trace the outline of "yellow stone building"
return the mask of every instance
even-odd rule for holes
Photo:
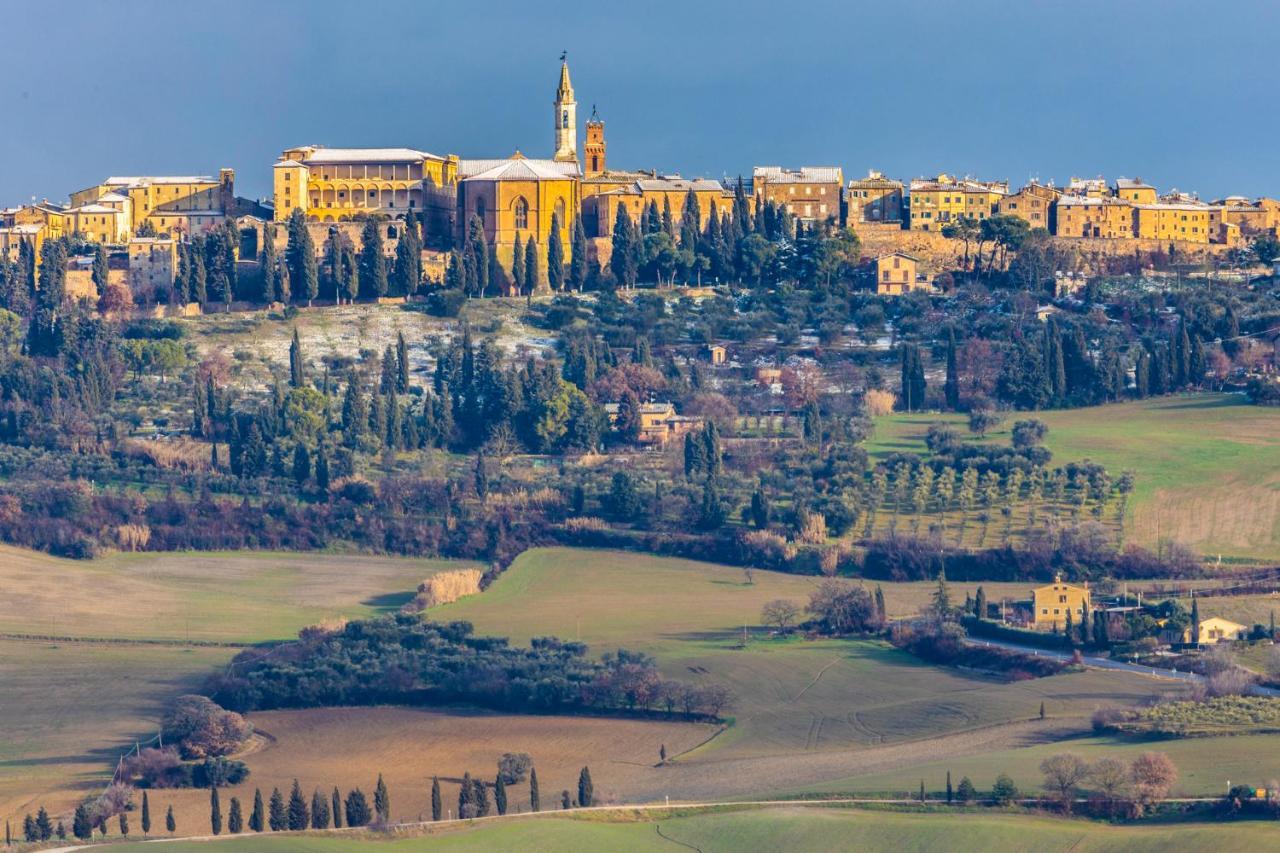
[[[722,215],[730,210],[734,196],[717,180],[701,178],[685,179],[678,175],[653,175],[649,173],[640,173],[639,177],[618,187],[584,197],[582,204],[584,227],[588,237],[611,237],[618,208],[625,207],[634,224],[639,224],[645,210],[652,201],[661,213],[668,204],[678,232],[688,195],[691,190],[698,202],[699,228],[705,229],[712,213]],[[591,182],[583,181],[584,188]]]
[[[876,294],[883,296],[898,296],[917,290],[931,290],[932,286],[928,278],[919,273],[920,262],[918,258],[902,252],[895,252],[878,257],[875,262],[876,276]]]
[[[1200,621],[1198,637],[1191,639],[1192,626],[1188,626],[1184,631],[1183,636],[1183,642],[1194,642],[1200,645],[1208,645],[1223,642],[1231,642],[1245,639],[1248,634],[1248,626],[1220,617],[1211,617]]]
[[[845,192],[845,202],[848,223],[902,222],[904,183],[885,177],[880,171],[870,170],[865,178],[850,180]]]
[[[911,230],[935,231],[952,221],[965,217],[980,221],[996,213],[998,203],[1008,194],[1008,182],[984,182],[969,178],[957,179],[944,173],[930,179],[919,179],[911,181],[907,203],[910,213],[910,226]]]
[[[1115,182],[1114,195],[1119,198],[1134,204],[1155,204],[1158,199],[1158,194],[1155,188],[1143,182],[1141,178],[1132,179],[1120,178]]]
[[[1158,202],[1160,203],[1133,204],[1134,220],[1133,236],[1143,239],[1204,243],[1210,242],[1210,212],[1207,205],[1202,204]]]
[[[1094,178],[1081,178],[1073,176],[1069,180],[1066,191],[1067,195],[1079,196],[1089,198],[1099,198],[1111,196],[1111,192],[1105,179],[1101,176]]]
[[[579,189],[580,170],[577,162],[531,159],[516,151],[511,158],[496,160],[460,160],[457,190],[456,239],[459,245],[473,217],[482,221],[487,243],[495,247],[498,260],[509,277],[516,237],[526,246],[532,237],[538,252],[539,286],[546,286],[546,254],[553,218],[558,218],[565,261],[569,260],[572,230],[580,206]]]
[[[447,233],[452,226],[453,197],[457,180],[458,157],[441,156],[409,148],[330,148],[319,146],[302,146],[285,150],[273,169],[274,219],[285,222],[295,209],[301,209],[309,220],[323,222],[347,221],[362,215],[382,215],[401,219],[410,214],[423,216],[428,233]]]
[[[798,221],[808,224],[830,220],[839,223],[841,216],[841,195],[843,187],[843,173],[840,167],[815,167],[809,166],[793,169],[776,166],[756,166],[753,171],[752,190],[758,208],[768,200],[782,206]]]
[[[1055,235],[1063,237],[1086,238],[1128,239],[1134,237],[1134,207],[1127,201],[1111,197],[1064,195],[1057,200],[1055,207]]]
[[[126,223],[124,232],[115,243],[135,233],[147,222],[158,232],[191,236],[207,232],[220,225],[235,209],[234,184],[235,174],[233,169],[221,169],[217,178],[202,176],[112,176],[102,183],[70,194],[72,209],[94,206],[109,207],[121,212]]]
[[[1064,583],[1058,575],[1052,584],[1033,589],[1033,601],[1034,627],[1038,629],[1063,629],[1069,613],[1074,626],[1079,626],[1085,617],[1085,613],[1091,604],[1091,594],[1087,582],[1082,586]]]
[[[1017,217],[1025,220],[1032,229],[1038,228],[1053,231],[1053,214],[1057,200],[1062,193],[1053,187],[1032,182],[1022,188],[1019,192],[1003,197],[997,202],[996,209],[997,214]]]

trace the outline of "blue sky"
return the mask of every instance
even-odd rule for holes
[[[271,165],[283,148],[300,144],[411,146],[466,157],[551,154],[551,106],[561,49],[568,49],[582,123],[595,103],[606,123],[610,165],[715,176],[749,174],[753,164],[841,165],[850,178],[874,167],[901,179],[941,171],[1012,180],[1125,175],[1202,194],[1280,195],[1276,139],[1280,139],[1280,2],[1179,0],[881,0],[877,2],[714,2],[655,0],[639,3],[441,3],[434,0],[154,2],[150,0],[68,0],[5,5],[0,39],[5,75],[0,91],[0,205],[66,194],[112,174],[214,174],[222,165],[236,168],[239,195],[269,194]]]

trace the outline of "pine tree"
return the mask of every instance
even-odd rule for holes
[[[176,821],[173,812],[172,806],[170,805],[167,810],[166,815],[166,829],[168,833],[173,834],[176,830]]]
[[[45,841],[50,839],[53,834],[53,827],[46,808],[42,805],[39,809],[35,821],[35,825],[37,832],[38,840]]]
[[[498,815],[505,815],[507,810],[507,800],[506,787],[501,773],[499,773],[496,778],[494,786],[494,798],[496,810]]]
[[[564,287],[565,275],[563,246],[561,236],[562,223],[558,214],[553,212],[547,247],[547,270],[549,287],[554,292],[560,292]]]
[[[59,840],[66,840],[66,830],[63,821],[59,820],[56,826],[55,834]],[[8,843],[8,823],[6,820],[6,843]]]
[[[345,804],[346,824],[350,827],[360,827],[368,824],[371,817],[366,797],[360,789],[356,788],[348,794]]]
[[[295,831],[306,829],[310,821],[310,817],[305,799],[303,797],[298,780],[295,778],[288,803],[287,822],[288,829]]]
[[[582,807],[589,807],[592,805],[594,796],[593,787],[589,768],[584,766],[580,772],[578,784],[578,804]]]
[[[536,812],[540,811],[540,795],[536,768],[531,768],[530,773],[530,805],[531,811]]]
[[[273,789],[269,802],[268,825],[272,831],[281,831],[287,828],[288,821],[284,798],[278,787]]]
[[[218,789],[216,785],[211,788],[210,803],[210,816],[212,835],[220,835],[222,828],[222,817]]]
[[[265,829],[264,816],[264,803],[260,789],[255,789],[253,805],[249,820],[249,828],[255,832],[261,832]]]
[[[381,774],[379,774],[375,789],[374,800],[375,812],[379,821],[383,823],[389,822],[390,818],[390,804],[388,791]]]
[[[439,821],[442,817],[442,804],[441,791],[438,777],[433,777],[431,791],[431,809],[432,821]]]
[[[151,819],[148,792],[144,789],[143,794],[141,810],[141,826],[144,836],[149,834],[151,827]]]
[[[571,248],[571,256],[568,281],[570,288],[581,293],[585,288],[588,275],[588,246],[581,216],[575,216],[574,221]]]
[[[74,814],[73,821],[72,832],[75,837],[82,840],[91,840],[92,836],[92,825],[89,818],[86,806],[82,803],[76,807]],[[170,806],[170,815],[173,809]]]
[[[232,797],[230,802],[228,820],[228,829],[231,834],[240,834],[243,829],[243,820],[241,804],[238,797]]]

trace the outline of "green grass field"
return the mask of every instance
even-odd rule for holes
[[[0,633],[114,640],[106,643],[0,639],[0,815],[20,815],[36,802],[59,808],[103,787],[119,754],[136,740],[153,736],[167,699],[195,688],[235,654],[235,648],[188,646],[187,642],[253,643],[294,637],[301,627],[334,617],[363,617],[398,608],[429,573],[464,563],[355,556],[242,553],[115,554],[96,561],[71,561],[0,545],[0,589],[21,591],[0,614]]]
[[[287,836],[222,841],[212,846],[203,842],[167,843],[165,850],[264,851],[268,853],[322,853],[350,850],[410,852],[422,850],[461,851],[519,850],[526,851],[668,851],[682,847],[712,853],[716,851],[841,850],[949,851],[982,853],[994,849],[1029,851],[1123,851],[1133,853],[1213,849],[1271,849],[1280,843],[1280,827],[1268,822],[1118,826],[1014,813],[905,813],[829,807],[778,807],[741,810],[607,820],[553,816],[488,823],[437,831],[418,837],[378,840],[364,838]],[[115,847],[121,851],[145,850],[144,845],[130,844]]]
[[[1127,539],[1152,547],[1159,541],[1179,541],[1209,555],[1280,559],[1280,409],[1251,406],[1239,395],[1207,394],[1159,398],[1138,402],[1070,410],[1008,414],[1001,428],[987,435],[985,441],[1007,443],[1012,423],[1021,418],[1038,418],[1050,426],[1046,442],[1057,464],[1087,458],[1106,466],[1114,476],[1125,470],[1135,470],[1137,478],[1126,521]],[[924,433],[933,421],[955,422],[964,433],[964,418],[955,415],[915,414],[880,417],[868,448],[874,459],[895,451],[924,451]]]
[[[881,642],[768,638],[764,630],[748,628],[749,642],[741,648],[742,625],[755,625],[762,601],[787,596],[803,604],[813,579],[756,571],[754,585],[745,583],[741,569],[627,553],[545,548],[524,553],[485,594],[429,611],[428,619],[470,619],[480,633],[504,633],[518,640],[548,634],[580,638],[598,651],[619,646],[651,653],[670,677],[728,685],[737,696],[734,725],[707,745],[682,758],[675,770],[653,783],[652,795],[695,796],[759,794],[792,787],[795,779],[839,779],[862,760],[854,754],[865,752],[872,767],[887,761],[906,766],[930,761],[939,745],[917,740],[954,734],[953,749],[978,749],[963,734],[1035,718],[1042,702],[1055,721],[1082,728],[1098,706],[1135,704],[1176,686],[1116,672],[1091,671],[1009,684],[960,671],[929,666]],[[885,584],[886,597],[924,598],[920,585]]]

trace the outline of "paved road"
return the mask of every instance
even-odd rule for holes
[[[1087,666],[1102,669],[1125,671],[1150,677],[1162,678],[1200,684],[1205,681],[1205,677],[1197,673],[1171,668],[1151,667],[1109,658],[1091,655],[1083,655],[1083,663]],[[1057,660],[1068,661],[1073,658],[1073,653],[1057,650],[1048,650],[1007,641],[976,637],[966,637],[966,642],[973,645],[992,646]],[[1254,695],[1280,696],[1280,690],[1253,684],[1251,691]]]

